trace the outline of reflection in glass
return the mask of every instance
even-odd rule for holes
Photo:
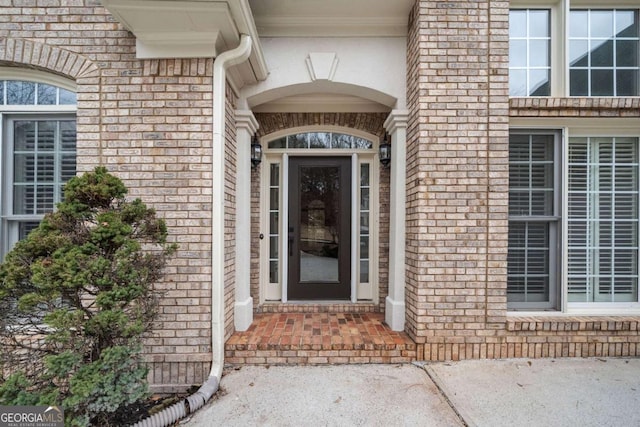
[[[310,148],[330,148],[330,144],[331,136],[329,133],[309,133],[309,140]]]
[[[340,192],[340,168],[336,166],[305,166],[300,168],[300,282],[337,282],[339,277],[338,273],[340,210],[339,196]]]
[[[38,97],[37,101],[38,105],[56,105],[56,91],[57,93],[56,87],[50,85],[44,84],[38,84],[38,92],[37,90]]]
[[[525,10],[511,10],[509,14],[510,19],[509,38],[509,96],[550,96],[550,11],[546,9],[535,10],[530,8]]]
[[[31,82],[15,81],[7,81],[6,87],[7,95],[7,105],[31,105],[35,104],[35,83]]]
[[[280,192],[279,183],[279,176],[280,168],[279,164],[271,164],[269,173],[270,177],[269,183],[270,189],[269,222],[269,277],[270,283],[279,283],[278,271],[279,259],[279,244],[280,240],[279,227],[279,196]]]
[[[571,27],[569,45],[570,69],[570,96],[636,96],[640,93],[638,87],[638,76],[640,72],[638,57],[638,10],[571,10],[570,15]]]

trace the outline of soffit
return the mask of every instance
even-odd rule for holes
[[[267,77],[267,71],[258,36],[247,0],[102,0],[103,4],[115,18],[136,36],[136,54],[139,59],[160,58],[182,58],[215,57],[221,53],[235,48],[239,43],[241,34],[247,34],[252,37],[254,44],[251,55],[248,61],[236,67],[232,72],[238,86],[248,83],[254,83]]]
[[[408,19],[411,8],[415,4],[415,0],[249,0],[258,32],[263,37],[338,37],[399,36],[403,37],[407,35]]]

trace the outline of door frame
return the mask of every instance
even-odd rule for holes
[[[379,304],[380,300],[378,279],[379,271],[379,232],[378,227],[380,215],[379,193],[380,189],[380,167],[378,151],[380,140],[378,136],[354,129],[336,126],[306,126],[283,130],[261,137],[260,142],[263,148],[263,157],[259,172],[259,227],[255,232],[263,237],[259,240],[259,303],[272,302],[288,303],[287,293],[288,287],[286,273],[288,269],[288,252],[287,238],[281,238],[288,222],[288,209],[282,209],[289,204],[288,171],[289,157],[350,157],[352,161],[352,205],[357,209],[352,209],[351,258],[351,303],[364,302]],[[374,143],[371,149],[268,149],[269,142],[287,135],[308,132],[337,132],[364,138]],[[360,204],[360,169],[362,165],[369,165],[370,186],[369,240],[369,282],[360,283],[360,230]],[[277,247],[278,253],[278,283],[270,281],[269,203],[270,197],[270,170],[272,165],[279,165],[279,228],[280,236]]]

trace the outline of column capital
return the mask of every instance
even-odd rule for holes
[[[408,110],[401,110],[397,109],[391,111],[388,116],[384,123],[384,126],[388,133],[392,133],[401,128],[406,130],[409,114]]]
[[[252,111],[248,110],[235,110],[236,128],[238,129],[242,129],[246,130],[249,134],[253,135],[259,127],[259,125]]]

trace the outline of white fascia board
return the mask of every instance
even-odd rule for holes
[[[103,0],[102,3],[117,20],[136,36],[136,54],[139,59],[184,58],[213,58],[226,51],[236,47],[242,34],[250,35],[254,43],[249,61],[237,66],[235,70],[230,70],[229,76],[234,87],[240,87],[248,83],[255,83],[266,78],[268,72],[251,12],[247,0],[190,1],[134,0]]]

